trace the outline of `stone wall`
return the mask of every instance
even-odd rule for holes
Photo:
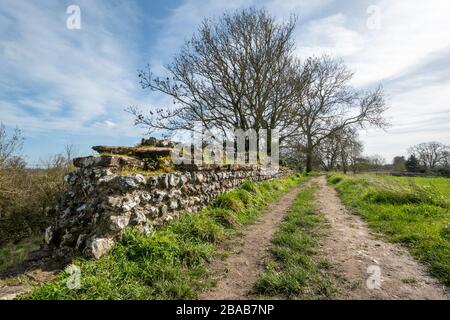
[[[177,172],[156,174],[139,170],[145,165],[141,160],[126,156],[102,155],[75,159],[74,163],[77,169],[69,174],[65,178],[69,186],[68,191],[62,194],[58,208],[58,215],[55,223],[46,230],[45,237],[46,243],[55,249],[54,251],[64,255],[80,252],[86,255],[99,258],[111,250],[116,240],[120,238],[126,226],[135,226],[146,233],[151,233],[154,226],[176,218],[183,211],[194,212],[209,203],[219,194],[239,186],[244,180],[261,181],[287,174],[286,172],[254,166],[239,166],[233,165],[221,166],[215,165],[199,167],[194,165],[178,167]]]

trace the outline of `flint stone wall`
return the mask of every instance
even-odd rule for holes
[[[80,157],[73,162],[78,168],[65,177],[69,187],[68,191],[62,194],[58,208],[58,215],[55,223],[46,230],[45,242],[60,254],[79,252],[92,257],[99,258],[110,251],[127,226],[135,226],[145,233],[151,233],[154,226],[176,218],[184,211],[195,212],[209,203],[219,194],[237,187],[245,180],[262,181],[286,175],[290,172],[252,166],[216,166],[198,167],[192,165],[178,168],[183,171],[158,175],[124,174],[118,171],[124,167],[139,168],[138,160],[120,156]]]

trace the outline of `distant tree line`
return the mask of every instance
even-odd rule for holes
[[[439,142],[428,142],[415,145],[409,148],[407,156],[398,156],[394,157],[392,164],[385,164],[382,169],[386,171],[390,171],[398,173],[411,173],[426,174],[424,173],[450,176],[450,146],[444,144]]]
[[[409,158],[405,159],[404,157],[396,157],[397,161],[396,171],[405,171],[413,173],[422,173],[431,172],[450,175],[450,146],[444,144],[439,142],[429,142],[417,144],[408,149]],[[394,168],[395,166],[395,158],[394,160]]]

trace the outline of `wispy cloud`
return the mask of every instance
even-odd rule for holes
[[[118,8],[97,2],[81,1],[82,30],[70,30],[66,28],[66,7],[60,2],[14,1],[0,9],[3,24],[0,39],[0,67],[2,71],[0,79],[2,110],[2,121],[17,124],[29,131],[49,132],[53,130],[62,130],[72,132],[94,132],[107,135],[114,134],[111,127],[104,119],[113,119],[120,124],[123,134],[137,134],[129,119],[125,120],[123,109],[128,105],[138,103],[141,96],[137,84],[135,55],[128,50],[132,40],[119,37],[114,32],[120,29],[122,36],[124,30],[132,30],[130,24],[136,12],[132,5]],[[103,128],[98,123],[105,123]],[[21,88],[18,93],[15,88]]]

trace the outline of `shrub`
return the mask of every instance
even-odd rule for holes
[[[46,169],[34,169],[16,168],[0,169],[0,245],[10,242],[17,242],[38,233],[42,232],[54,216],[55,212],[54,208],[58,201],[60,195],[64,190],[66,186],[63,178],[65,173],[70,169],[66,166],[53,166]]]

